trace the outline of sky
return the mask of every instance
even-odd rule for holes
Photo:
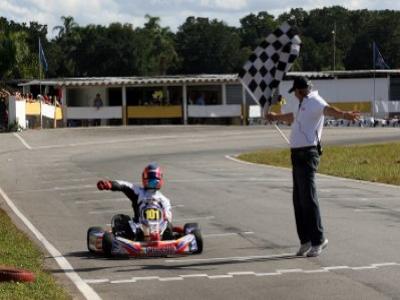
[[[0,16],[19,23],[24,22],[36,21],[42,24],[47,24],[50,38],[58,32],[53,30],[54,26],[62,25],[61,16],[72,16],[80,26],[95,24],[107,25],[114,22],[129,23],[136,27],[142,27],[145,21],[144,16],[147,14],[161,18],[161,25],[170,27],[174,31],[190,16],[215,18],[233,26],[240,26],[239,19],[249,14],[264,11],[276,16],[291,9],[300,7],[307,11],[312,9],[339,5],[348,9],[368,9],[372,10],[381,9],[387,9],[400,10],[400,1],[388,0],[289,0],[272,1],[268,0],[61,0],[0,0]]]

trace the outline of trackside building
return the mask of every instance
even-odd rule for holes
[[[38,91],[39,84],[46,91],[57,92],[62,110],[62,118],[64,126],[84,126],[91,125],[93,120],[97,120],[103,125],[156,124],[188,124],[203,123],[226,124],[245,124],[248,118],[259,116],[260,112],[255,103],[250,96],[241,85],[236,74],[225,74],[223,75],[201,75],[146,77],[112,77],[90,78],[71,78],[35,80],[21,84],[24,93]],[[363,115],[378,118],[386,118],[400,115],[400,70],[363,70],[359,71],[313,72],[289,72],[280,85],[280,92],[286,99],[286,103],[281,107],[274,107],[274,110],[293,111],[298,107],[292,96],[287,93],[295,76],[307,76],[312,80],[314,87],[329,103],[342,109],[360,111]],[[99,93],[103,103],[102,107],[95,106],[94,99]]]

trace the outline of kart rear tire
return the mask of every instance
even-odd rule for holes
[[[87,232],[87,247],[89,251],[89,252],[94,253],[95,253],[97,252],[89,248],[89,239],[91,231],[103,231],[105,230],[101,227],[97,226],[93,227],[90,227]]]
[[[203,250],[203,241],[201,233],[199,229],[195,229],[197,230],[192,231],[192,233],[195,237],[198,249],[197,250],[192,253],[194,254],[201,254]]]
[[[200,230],[200,227],[198,223],[186,223],[184,226],[184,234],[192,233],[192,232],[196,230]],[[188,230],[191,229],[190,231]]]
[[[112,247],[112,243],[114,239],[114,235],[111,233],[106,231],[103,236],[102,243],[102,248],[105,256],[108,257],[112,257],[112,251],[111,253]]]

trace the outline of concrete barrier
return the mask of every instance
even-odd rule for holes
[[[102,107],[98,109],[95,107],[67,107],[67,116],[69,120],[86,119],[122,119],[122,106],[111,106],[109,107]]]
[[[241,105],[188,105],[188,117],[199,118],[214,118],[235,117],[240,117],[242,113]]]

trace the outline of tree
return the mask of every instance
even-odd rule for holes
[[[54,70],[59,76],[67,77],[70,76],[76,76],[76,61],[79,54],[77,51],[78,46],[80,43],[80,28],[71,16],[66,17],[62,15],[61,19],[63,20],[63,26],[55,26],[52,30],[59,30],[58,35],[54,42],[58,45],[61,50],[62,55],[60,60],[61,64],[58,64],[58,68]]]
[[[182,60],[182,65],[180,72],[185,74],[214,73],[229,73],[238,71],[244,62],[246,58],[245,54],[248,54],[248,51],[242,50],[240,46],[241,42],[240,36],[235,28],[228,26],[224,23],[215,19],[210,21],[208,18],[202,18],[188,17],[184,24],[180,26],[176,36],[177,44],[177,51]]]
[[[251,49],[255,49],[267,35],[271,33],[277,26],[276,22],[273,15],[268,14],[267,12],[259,12],[257,15],[253,14],[248,15],[241,19],[240,20],[241,27],[239,29],[240,36],[242,41],[242,47],[248,47]]]
[[[9,36],[5,34],[6,33],[0,31],[0,58],[1,56],[0,63],[0,80],[5,80],[3,79],[8,78],[11,72],[12,67],[15,63],[15,46],[12,42]]]
[[[168,27],[160,27],[160,18],[146,15],[147,22],[145,23],[144,28],[136,30],[137,36],[137,40],[139,47],[137,48],[138,60],[138,69],[141,75],[165,75],[169,69],[175,70],[178,63],[178,56],[175,47],[174,35],[173,34]]]
[[[73,34],[73,32],[78,26],[78,25],[74,20],[72,16],[62,16],[61,18],[63,22],[63,25],[61,26],[55,26],[53,29],[53,31],[58,30],[58,38],[60,38],[60,40],[63,36],[67,36]]]

